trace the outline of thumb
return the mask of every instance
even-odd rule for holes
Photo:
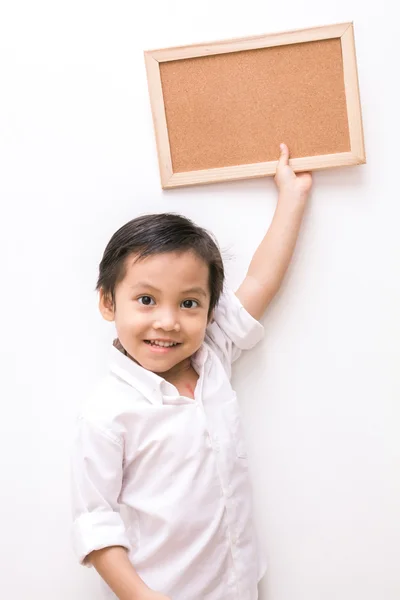
[[[280,150],[279,167],[286,166],[289,164],[289,150],[286,144],[280,144]]]

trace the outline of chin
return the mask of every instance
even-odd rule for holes
[[[129,356],[141,366],[147,370],[160,374],[168,372],[176,366],[189,358],[198,350],[197,345],[192,348],[180,348],[178,352],[172,351],[171,355],[158,353],[150,354],[146,349],[143,353],[143,347],[136,347],[131,350],[127,349]]]
[[[159,373],[168,371],[181,362],[185,358],[180,358],[177,360],[173,360],[163,357],[156,357],[152,358],[146,357],[134,357],[135,360],[144,368],[151,371],[155,371]]]
[[[140,363],[142,367],[146,369],[159,375],[161,375],[168,372],[176,366],[180,361],[172,363],[164,364],[160,361],[152,361],[152,364],[150,364],[150,361],[144,361],[144,364]]]

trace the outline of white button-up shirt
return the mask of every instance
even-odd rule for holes
[[[243,350],[253,347],[263,336],[263,327],[246,312],[235,295],[229,291],[223,295],[215,312],[214,321],[208,326],[204,343],[191,361],[199,376],[194,400],[180,395],[175,386],[137,364],[113,347],[110,371],[86,404],[79,419],[73,457],[73,533],[75,550],[81,563],[92,550],[118,545],[127,548],[132,565],[148,586],[176,600],[256,600],[257,584],[264,571],[263,561],[259,557],[252,515],[252,501],[246,454],[237,399],[230,383],[231,365]],[[116,598],[108,587],[106,597]]]

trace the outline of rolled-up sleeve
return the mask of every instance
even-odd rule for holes
[[[122,486],[123,470],[123,443],[113,435],[88,422],[84,418],[80,418],[77,425],[72,455],[72,478],[73,544],[76,555],[81,563],[86,565],[85,558],[93,551],[112,546],[122,546],[130,550],[130,546],[124,523],[120,514],[118,501]]]
[[[264,333],[264,327],[248,313],[241,303],[237,296],[230,290],[226,290],[221,297],[219,302],[215,310],[213,321],[207,328],[206,341],[213,346],[214,350],[218,353],[223,361],[229,365],[237,359],[240,355],[242,350],[252,349],[263,337]]]

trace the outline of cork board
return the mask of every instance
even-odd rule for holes
[[[279,34],[196,46],[146,52],[146,61],[160,166],[161,184],[165,188],[275,174],[280,142],[286,142],[290,149],[292,166],[296,171],[364,163],[365,157],[352,23]]]

